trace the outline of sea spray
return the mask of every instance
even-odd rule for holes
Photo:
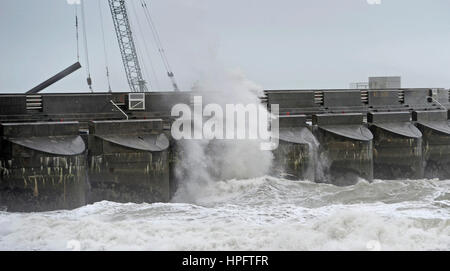
[[[307,180],[311,181],[315,181],[317,177],[316,176],[320,178],[323,173],[323,169],[322,168],[324,164],[324,162],[322,159],[318,159],[318,154],[319,144],[320,144],[312,134],[308,134],[305,138],[305,140],[308,144],[309,150],[309,155],[312,162],[308,166],[306,175],[307,177],[308,175]]]
[[[176,142],[181,152],[176,168],[176,172],[179,188],[174,197],[175,202],[192,202],[199,190],[203,189],[212,183],[223,180],[252,178],[267,175],[270,170],[273,157],[271,152],[261,150],[262,139],[241,139],[231,140],[215,139],[211,140],[205,139],[185,139]],[[225,108],[226,104],[239,104],[243,105],[254,104],[259,106],[260,102],[258,97],[262,92],[262,88],[249,80],[239,71],[216,73],[201,80],[194,86],[193,92],[202,97],[202,102],[219,104]],[[193,134],[199,134],[203,131],[202,122],[192,121]],[[193,111],[192,120],[204,118],[200,112]],[[226,122],[227,114],[223,114],[222,124]],[[247,124],[243,129],[256,129]],[[239,129],[234,129],[234,133],[240,133]],[[194,109],[198,105],[194,103]],[[238,110],[244,110],[238,106]]]

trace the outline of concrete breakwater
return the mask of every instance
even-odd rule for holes
[[[76,208],[92,202],[107,200],[119,202],[164,202],[169,200],[169,140],[162,130],[162,120],[134,120],[130,121],[94,121],[89,124],[89,134],[86,141],[79,134],[79,122],[47,122],[2,124],[2,153],[0,162],[1,188],[0,204],[6,206],[9,211],[39,211]]]
[[[450,178],[449,148],[450,142],[449,107],[449,90],[443,89],[379,89],[375,90],[266,90],[263,100],[267,105],[279,103],[280,117],[280,147],[276,152],[279,170],[287,172],[295,178],[306,178],[314,171],[314,181],[345,185],[354,184],[360,177],[367,180],[378,179],[403,179],[438,178],[445,179]]]
[[[180,103],[191,105],[192,96],[199,94],[188,93],[129,93],[10,95],[0,95],[0,206],[5,206],[8,211],[41,211],[76,208],[86,204],[104,200],[119,202],[168,202],[175,190],[180,176],[175,176],[176,163],[179,158],[177,142],[171,138],[169,130],[173,119],[170,115],[171,106]],[[339,90],[266,91],[263,103],[280,105],[279,147],[274,151],[273,174],[284,174],[295,180],[305,179],[342,185],[354,184],[358,178],[371,179],[430,178],[450,178],[450,128],[448,119],[449,97],[448,90],[439,89]]]

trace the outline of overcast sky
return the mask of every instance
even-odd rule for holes
[[[187,90],[191,88],[192,84],[214,70],[240,69],[251,80],[267,89],[310,88],[347,88],[350,82],[366,81],[368,76],[401,75],[404,87],[450,87],[450,0],[382,0],[380,5],[371,5],[365,0],[147,0],[169,59],[181,88]],[[0,13],[0,92],[24,92],[68,66],[76,62],[74,5],[68,5],[66,0],[1,0]],[[144,68],[144,75],[154,89],[170,89],[170,85],[156,50],[138,0],[128,0],[129,12]],[[101,34],[98,0],[86,0],[87,29],[91,68],[95,91],[106,91],[105,62]],[[112,77],[112,91],[124,91],[128,90],[107,0],[101,0],[106,34],[107,51]],[[46,91],[87,91],[86,72],[84,68],[53,85]],[[156,80],[150,69],[152,64],[157,74]],[[145,53],[143,38],[147,44],[149,53]],[[81,64],[86,66],[82,53]],[[138,22],[144,31],[139,32]],[[134,1],[135,12],[130,1]]]

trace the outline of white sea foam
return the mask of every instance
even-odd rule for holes
[[[377,181],[372,184],[362,181],[353,186],[343,187],[305,182],[295,182],[267,177],[246,180],[234,180],[212,183],[198,191],[198,197],[189,203],[123,204],[102,201],[76,210],[26,214],[0,212],[0,250],[67,250],[68,241],[78,240],[82,250],[365,250],[369,249],[396,250],[450,250],[450,182],[433,180],[389,181]]]

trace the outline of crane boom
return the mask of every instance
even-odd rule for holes
[[[127,78],[131,91],[136,92],[143,92],[147,91],[146,83],[143,78],[133,37],[126,7],[125,0],[108,0],[118,41]]]

